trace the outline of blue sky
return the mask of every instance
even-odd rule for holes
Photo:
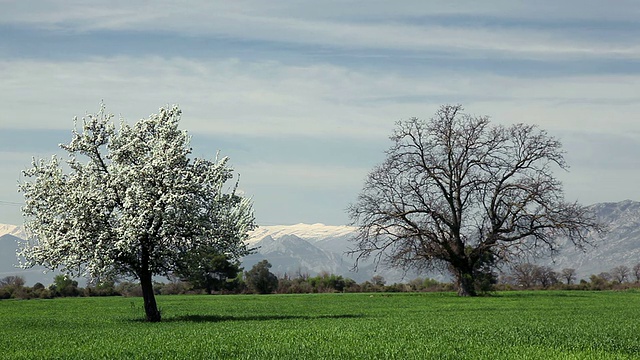
[[[415,116],[429,119],[442,103],[461,103],[470,114],[489,115],[496,124],[535,123],[562,140],[571,169],[556,175],[564,182],[567,198],[587,204],[628,199],[639,200],[637,188],[640,176],[640,4],[636,1],[484,1],[455,1],[443,3],[416,1],[276,1],[192,1],[187,3],[171,1],[0,1],[0,175],[0,223],[19,224],[21,195],[16,192],[20,171],[28,167],[32,156],[48,157],[57,152],[57,143],[69,141],[74,117],[97,111],[102,99],[108,110],[131,121],[148,116],[161,106],[178,103],[183,111],[182,127],[190,132],[196,156],[214,157],[217,150],[228,157],[241,178],[240,188],[254,199],[257,221],[263,225],[303,223],[348,224],[344,209],[355,199],[369,170],[383,159],[395,121]]]

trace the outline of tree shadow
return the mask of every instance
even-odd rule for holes
[[[220,315],[188,315],[172,317],[162,320],[162,322],[194,322],[198,323],[207,322],[242,321],[262,321],[285,320],[304,320],[327,319],[337,319],[360,318],[365,316],[361,314],[342,314],[338,315],[319,315],[315,316],[295,315],[263,315],[241,316],[236,316],[230,315],[226,316]]]

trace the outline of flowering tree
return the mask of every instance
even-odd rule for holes
[[[186,132],[178,129],[181,112],[178,107],[160,109],[158,113],[131,125],[121,120],[117,131],[111,114],[107,113],[103,104],[100,111],[82,118],[82,130],[74,129],[71,143],[59,145],[70,155],[65,165],[56,155],[49,161],[33,159],[32,167],[23,173],[26,178],[19,186],[25,197],[23,212],[26,228],[31,240],[25,243],[18,254],[25,258],[24,267],[39,265],[60,269],[74,276],[86,276],[97,279],[116,275],[135,276],[141,283],[147,321],[161,321],[153,292],[152,279],[153,275],[167,275],[174,270],[182,254],[203,246],[211,247],[234,260],[249,253],[244,241],[255,226],[251,201],[237,194],[236,186],[224,186],[234,176],[226,158],[211,161],[191,157],[190,139]]]

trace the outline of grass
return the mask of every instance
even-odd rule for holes
[[[138,298],[67,298],[48,300],[0,300],[0,357],[8,359],[232,359],[511,359],[640,359],[640,292],[507,292],[483,298],[459,298],[449,293],[401,294],[351,294],[188,296],[159,296],[158,301],[163,313],[163,323],[146,323],[142,321],[142,300]]]

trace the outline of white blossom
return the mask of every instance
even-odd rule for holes
[[[50,268],[58,268],[69,274],[98,278],[118,274],[139,277],[142,270],[156,275],[168,275],[181,253],[203,245],[212,245],[220,251],[237,258],[249,252],[244,242],[255,225],[251,201],[236,194],[237,185],[226,185],[234,176],[227,157],[211,161],[191,157],[190,139],[186,132],[178,128],[181,112],[177,106],[160,109],[158,113],[131,125],[121,120],[117,129],[112,117],[102,105],[98,113],[84,116],[81,130],[75,129],[70,143],[59,145],[70,154],[67,161],[54,156],[49,161],[34,159],[31,168],[24,171],[25,181],[18,185],[25,198],[23,213],[30,240],[18,251],[26,260],[23,266],[43,265]]]

